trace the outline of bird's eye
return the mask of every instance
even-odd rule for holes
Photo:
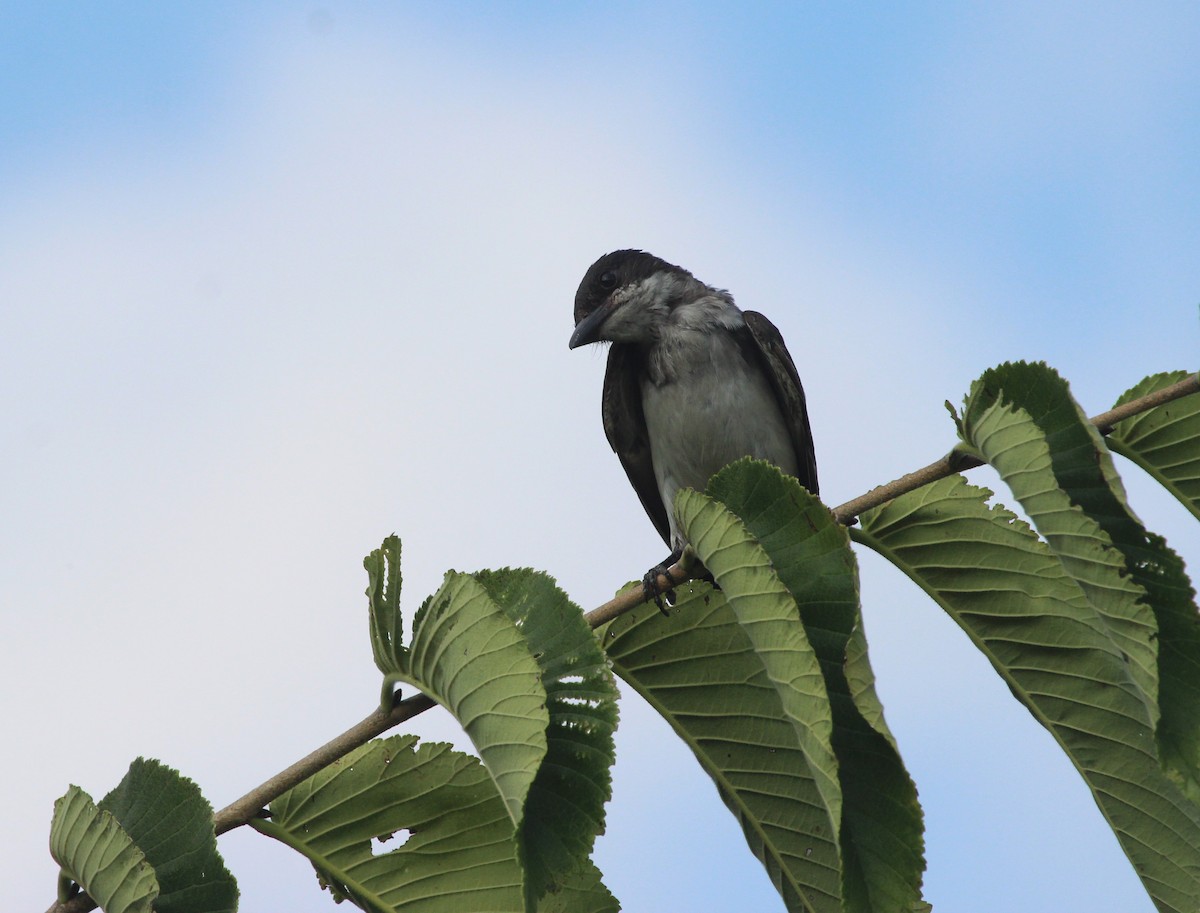
[[[617,282],[617,277],[614,271],[605,271],[599,278],[599,283],[602,288],[610,290],[616,286]]]

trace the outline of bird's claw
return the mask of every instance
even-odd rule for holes
[[[642,581],[644,594],[647,601],[653,601],[664,616],[669,616],[668,608],[674,606],[676,598],[674,587],[674,581],[666,564],[660,564],[649,570],[644,576]],[[660,587],[658,580],[661,575],[669,581],[669,585],[665,590]]]

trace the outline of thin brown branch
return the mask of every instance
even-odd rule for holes
[[[592,628],[596,628],[646,602],[647,596],[643,587],[635,586],[620,593],[611,600],[586,613],[584,617]],[[660,574],[656,581],[660,592],[665,592],[682,582],[691,578],[680,562],[671,566],[667,572],[670,576]]]
[[[885,485],[879,486],[864,494],[833,509],[833,513],[838,522],[844,525],[854,525],[859,514],[868,509],[882,505],[900,495],[914,490],[958,472],[981,465],[981,461],[969,456],[952,451],[944,457],[918,470],[909,473]]]
[[[245,824],[259,815],[270,801],[356,748],[398,724],[434,706],[435,702],[421,693],[398,703],[390,713],[375,711],[359,723],[214,815],[215,833],[220,834]],[[833,512],[838,521],[847,525],[852,524],[860,513],[932,482],[980,464],[971,457],[953,451],[947,456],[837,507]],[[1178,383],[1098,415],[1091,420],[1104,435],[1119,421],[1182,397],[1200,392],[1200,375],[1193,374]],[[584,615],[591,627],[596,628],[647,601],[643,587],[633,587]],[[65,903],[52,905],[46,913],[86,913],[97,906],[85,893]],[[660,575],[658,582],[663,591],[689,578],[688,573],[679,563],[669,569],[670,578]]]
[[[844,525],[852,525],[860,513],[883,504],[899,496],[956,473],[981,465],[976,458],[953,450],[945,456],[917,470],[876,488],[833,509],[834,518]],[[1090,421],[1106,436],[1118,422],[1179,398],[1200,392],[1200,374],[1192,374],[1177,383],[1095,416]],[[646,602],[642,588],[633,587],[586,614],[585,618],[595,628]],[[687,573],[677,563],[669,570],[676,582],[687,579]],[[670,582],[660,575],[659,586],[666,590]]]
[[[1179,382],[1100,414],[1090,420],[1100,430],[1101,434],[1108,435],[1116,424],[1123,420],[1169,402],[1200,391],[1200,373],[1187,376]]]
[[[860,513],[870,508],[879,506],[901,495],[965,469],[980,465],[978,460],[953,452],[923,468],[877,488],[834,509],[834,516],[843,524],[851,524]],[[1104,436],[1120,421],[1182,397],[1200,392],[1200,374],[1192,374],[1177,383],[1095,416],[1090,420]]]
[[[215,830],[218,835],[245,824],[260,814],[262,809],[273,800],[346,754],[398,724],[434,706],[435,702],[424,694],[418,694],[397,703],[388,714],[377,709],[360,722],[215,814],[214,819]]]

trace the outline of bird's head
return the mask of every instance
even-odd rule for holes
[[[599,341],[634,343],[653,343],[668,320],[673,309],[681,303],[713,292],[694,278],[690,272],[643,251],[621,250],[604,255],[588,269],[576,293],[574,309],[575,329],[568,344],[571,349]]]

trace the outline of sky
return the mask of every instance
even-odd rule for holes
[[[943,455],[956,439],[946,410],[986,368],[1013,358],[1049,361],[1092,415],[1148,373],[1196,366],[1200,288],[1200,11],[1192,4],[574,4],[0,3],[0,581],[0,695],[6,739],[0,874],[12,909],[46,909],[58,872],[45,850],[52,802],[74,782],[99,799],[139,755],[159,758],[194,779],[219,808],[370,713],[379,689],[368,641],[362,557],[393,531],[404,540],[404,607],[410,615],[447,570],[529,565],[549,571],[584,610],[662,558],[662,546],[603,438],[599,413],[603,352],[567,349],[574,291],[589,263],[608,250],[637,246],[684,266],[780,326],[808,390],[824,499],[833,506]],[[939,911],[1153,910],[1079,776],[960,631],[893,568],[860,551],[865,623],[882,700],[926,812],[926,897]],[[783,910],[705,774],[650,709],[625,696],[608,824],[594,858],[626,910]],[[248,910],[332,911],[300,857],[244,828],[219,840]],[[1123,464],[1134,510],[1199,567],[1200,539],[1182,509]],[[452,719],[435,709],[406,730],[464,744]]]

